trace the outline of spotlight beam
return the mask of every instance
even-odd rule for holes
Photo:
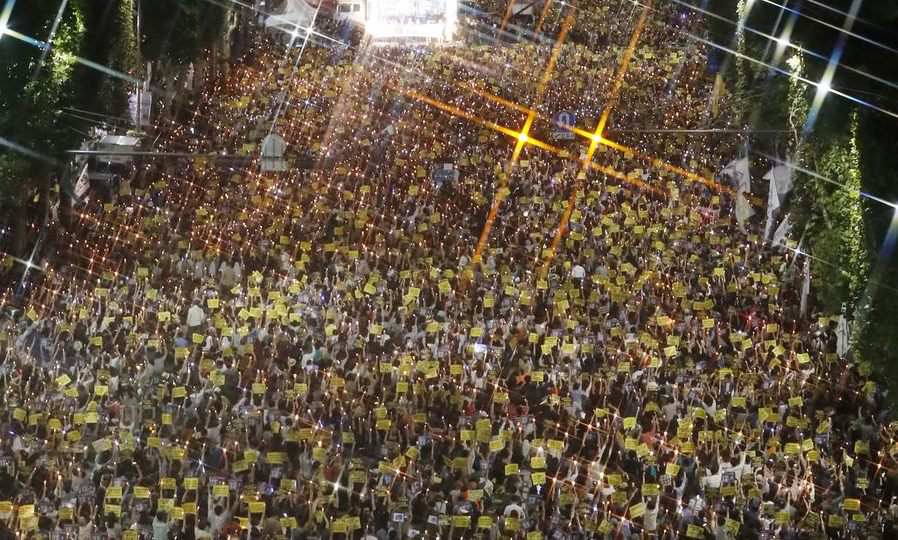
[[[395,91],[445,112],[451,115],[465,119],[516,139],[520,137],[521,133],[490,121],[481,119],[473,114],[414,91],[391,87]],[[577,159],[582,163],[583,167],[601,172],[624,183],[630,184],[640,189],[651,192],[660,196],[667,196],[667,191],[642,181],[629,177],[623,173],[612,168]],[[534,138],[528,136],[528,143],[540,149],[556,155],[564,159],[569,159],[570,155],[564,150]]]
[[[52,47],[53,40],[57,31],[63,15],[69,0],[62,0],[47,40],[47,46],[42,49],[40,60],[38,62],[32,75],[32,80],[36,80]]]
[[[673,2],[687,7],[706,16],[732,24],[742,28],[751,33],[771,41],[777,44],[778,48],[789,48],[820,60],[828,61],[829,57],[796,44],[783,37],[778,37],[750,27],[741,23],[741,21],[735,21],[697,6],[688,3],[681,0],[672,0]],[[882,84],[898,90],[898,83],[890,81],[849,65],[842,65],[839,69],[844,69]]]
[[[6,2],[3,9],[0,13],[0,40],[2,37],[8,30],[8,24],[11,14],[17,0],[6,0]]]
[[[817,87],[819,83],[789,72],[779,67],[739,52],[734,49],[696,35],[684,30],[677,29],[677,32],[693,40],[751,62],[766,67],[775,72],[800,81],[812,86]],[[862,100],[835,89],[832,89],[830,92],[852,102],[884,114],[894,118],[898,118],[898,114]],[[639,0],[627,0],[635,5],[642,6],[647,6]]]
[[[853,0],[851,7],[850,12],[846,17],[843,27],[844,32],[839,35],[837,41],[827,64],[823,77],[817,86],[817,91],[803,129],[805,135],[810,134],[827,94],[832,90],[831,85],[836,71],[839,66],[844,50],[847,39],[847,34],[853,27],[857,15],[864,0]]]
[[[689,38],[756,64],[767,67],[780,74],[812,86],[817,87],[819,83],[788,71],[784,69],[749,56],[731,48],[693,34],[683,31],[679,31]],[[893,112],[873,104],[864,101],[834,88],[828,92],[839,96],[852,102],[889,116],[893,118],[898,118],[898,113]]]
[[[783,5],[777,3],[770,0],[761,0],[766,3],[775,6],[786,11],[807,19],[841,33],[846,36],[849,36],[862,41],[879,48],[898,54],[898,49],[886,45],[851,31],[849,28],[841,28],[835,25],[806,14],[799,10]],[[851,17],[850,12],[844,15]]]

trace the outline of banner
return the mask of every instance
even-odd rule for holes
[[[81,170],[74,183],[73,190],[74,199],[79,201],[86,195],[90,188],[88,168],[89,164],[85,162]]]
[[[781,206],[786,197],[791,190],[793,182],[791,174],[791,167],[787,164],[772,168],[763,178],[769,182],[767,217],[764,234],[765,239],[769,238],[774,225],[774,214]]]
[[[836,329],[837,343],[837,353],[840,358],[844,358],[850,349],[850,336],[849,323],[843,313],[839,318]]]
[[[773,235],[772,244],[774,246],[780,246],[784,244],[787,236],[790,231],[792,226],[790,220],[790,216],[791,215],[787,214],[776,230]]]
[[[746,196],[747,193],[751,193],[751,182],[748,157],[735,160],[721,171],[721,176],[730,179],[737,192],[735,209],[737,222],[741,226],[755,214],[754,210],[751,206]]]
[[[138,100],[138,93],[135,91],[129,98],[128,110],[131,121],[135,126],[145,126],[150,124],[151,118],[151,113],[153,97],[152,92],[144,90],[140,91],[140,99]],[[140,102],[140,118],[138,123],[137,111],[138,109],[138,101]]]
[[[810,257],[805,257],[803,273],[804,273],[804,280],[802,286],[800,309],[801,316],[805,316],[807,312],[807,302],[810,291],[810,282],[811,278],[810,273]]]

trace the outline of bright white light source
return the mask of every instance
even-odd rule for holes
[[[522,132],[523,133],[519,133],[518,138],[519,141],[523,143],[527,143],[529,139],[529,138],[527,134]]]
[[[8,26],[4,23],[0,22],[0,37],[2,37],[6,32],[8,30]]]
[[[818,92],[821,94],[828,94],[831,90],[831,86],[829,82],[825,80],[823,80],[818,83]]]
[[[366,3],[356,0],[339,0],[338,17],[363,23],[369,36],[377,40],[424,39],[438,41],[451,41],[456,31],[458,15],[458,0],[431,0],[421,1],[399,0],[370,0]],[[346,11],[340,12],[342,5],[346,5]]]

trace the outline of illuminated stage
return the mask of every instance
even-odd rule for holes
[[[304,31],[323,17],[329,17],[339,21],[348,21],[363,27],[373,43],[391,43],[421,40],[443,42],[451,42],[455,34],[458,18],[458,0],[287,0],[285,12],[267,17],[266,27],[279,29],[289,35],[304,35]]]
[[[457,23],[458,11],[458,0],[368,0],[366,18],[364,24],[368,35],[376,41],[399,41],[407,39],[423,39],[449,42],[453,39]]]

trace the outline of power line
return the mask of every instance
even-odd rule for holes
[[[787,40],[769,34],[723,16],[701,8],[680,0],[670,0],[676,3],[687,7],[708,16],[731,24],[737,27],[743,28],[751,33],[755,34],[781,46],[787,47],[821,60],[828,61],[829,57],[806,48]],[[840,63],[839,67],[893,88],[898,90],[898,83],[890,81],[849,65],[841,65]]]

